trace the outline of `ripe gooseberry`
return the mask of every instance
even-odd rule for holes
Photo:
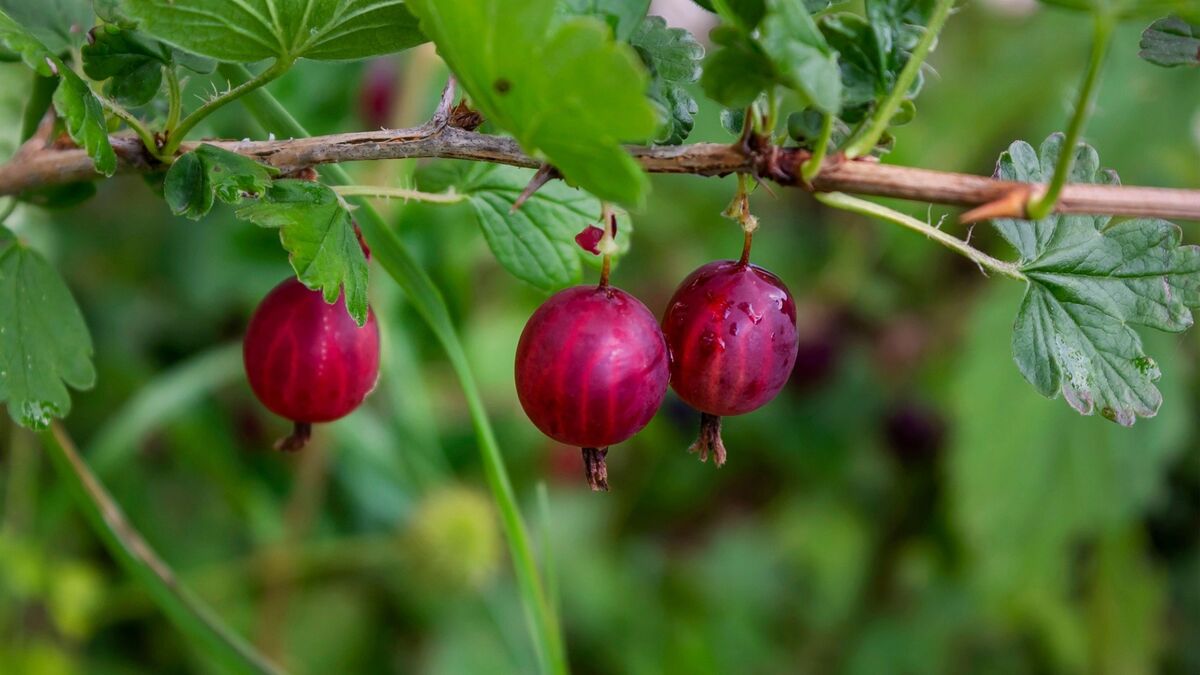
[[[278,449],[292,451],[302,448],[311,436],[311,424],[339,419],[357,408],[375,386],[379,370],[379,333],[374,315],[369,308],[366,324],[358,327],[346,310],[344,294],[333,304],[326,303],[321,292],[310,290],[293,277],[276,286],[261,302],[250,321],[243,345],[244,365],[250,385],[258,399],[271,411],[294,422],[294,433],[277,444]]]
[[[748,262],[749,236],[741,261],[725,260],[705,264],[686,277],[671,298],[663,320],[663,330],[671,351],[671,386],[684,401],[701,412],[701,430],[698,440],[689,448],[705,462],[711,451],[717,466],[723,465],[727,455],[720,433],[720,417],[748,413],[771,401],[787,382],[796,359],[798,344],[795,302],[782,281],[772,273]]]
[[[524,411],[537,428],[556,441],[581,448],[589,486],[594,490],[608,490],[605,457],[609,446],[627,440],[648,423],[663,402],[669,375],[667,346],[654,315],[635,297],[602,281],[600,286],[578,286],[558,292],[539,307],[530,318],[521,335],[516,354],[515,375],[517,393]]]

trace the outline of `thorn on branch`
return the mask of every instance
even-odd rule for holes
[[[1032,186],[1022,186],[1011,190],[998,199],[981,205],[964,213],[959,217],[959,221],[964,224],[972,224],[977,222],[999,218],[1027,218],[1026,206],[1033,195]]]
[[[538,169],[530,181],[517,198],[510,209],[510,214],[516,212],[534,193],[551,180],[558,179],[562,177],[556,168],[548,164],[543,163]]]

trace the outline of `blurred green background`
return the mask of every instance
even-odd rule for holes
[[[698,416],[672,397],[647,429],[609,454],[611,494],[588,493],[577,452],[544,439],[519,410],[512,382],[512,357],[523,322],[545,296],[507,275],[494,261],[466,208],[385,204],[395,227],[434,276],[456,316],[539,549],[550,549],[572,667],[577,673],[1200,673],[1200,450],[1195,419],[1200,333],[1144,336],[1164,372],[1160,415],[1126,430],[1038,396],[1011,362],[1009,336],[1021,289],[900,228],[823,208],[800,191],[777,189],[752,198],[762,225],[753,259],[781,276],[797,296],[802,341],[793,380],[777,400],[753,414],[725,421],[730,461],[719,471],[687,454]],[[537,666],[460,390],[434,340],[386,274],[374,273],[370,292],[385,335],[383,379],[366,406],[345,420],[318,429],[313,446],[292,457],[270,450],[287,426],[254,401],[241,372],[239,338],[257,301],[291,271],[274,233],[235,220],[225,207],[199,223],[173,217],[147,180],[128,176],[103,183],[94,199],[64,211],[21,207],[7,222],[54,261],[82,306],[96,346],[97,388],[77,394],[67,426],[128,516],[184,581],[241,632],[296,673],[531,673]],[[0,673],[206,673],[212,670],[107,555],[62,488],[33,436],[0,418]],[[949,21],[913,123],[900,129],[889,162],[990,175],[998,154],[1017,138],[1035,144],[1064,125],[1087,52],[1090,24],[1078,15],[996,0],[971,3]],[[1087,138],[1127,184],[1200,187],[1200,83],[1196,73],[1156,68],[1136,58],[1140,25],[1124,25],[1116,40]],[[271,89],[314,134],[341,131],[419,123],[429,114],[445,73],[428,48],[365,64],[301,64]],[[678,281],[702,262],[739,253],[741,231],[718,214],[733,194],[733,180],[657,176],[647,210],[634,216],[633,248],[613,277],[658,314]],[[20,65],[0,65],[0,158],[11,153],[28,77]],[[234,104],[202,131],[213,137],[266,137]],[[350,167],[365,184],[412,184],[416,162]],[[693,140],[728,140],[713,104],[703,103]],[[987,226],[978,226],[971,241],[1002,257],[1013,257]],[[938,219],[944,210],[896,203],[915,216]],[[681,3],[655,3],[679,21]],[[1187,241],[1200,241],[1196,224],[1182,223]],[[539,508],[538,485],[545,483],[548,508]]]

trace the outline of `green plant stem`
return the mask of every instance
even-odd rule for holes
[[[336,193],[344,197],[351,197],[355,196],[394,199],[401,199],[405,201],[416,201],[429,203],[452,204],[461,202],[466,199],[465,195],[452,192],[440,193],[430,193],[417,190],[397,187],[361,185],[338,185],[333,188]]]
[[[813,150],[813,154],[802,164],[800,172],[802,181],[809,185],[812,180],[820,172],[834,128],[834,115],[826,113],[823,119],[821,131]]]
[[[1039,220],[1048,216],[1055,206],[1072,167],[1076,147],[1083,129],[1094,107],[1096,88],[1115,26],[1115,19],[1108,14],[1096,13],[1095,20],[1093,42],[1088,64],[1079,93],[1074,113],[1068,127],[1064,143],[1051,180],[1043,194],[1038,198],[1030,200],[1026,207],[1027,217],[1032,220]]]
[[[863,134],[855,137],[844,149],[846,157],[851,159],[868,154],[873,149],[888,127],[900,104],[912,85],[948,17],[955,0],[937,0],[926,28],[888,95],[875,110]]]
[[[552,542],[552,516],[547,485],[544,481],[538,483],[537,492],[542,558],[542,575],[545,581],[548,601],[554,617],[557,623],[560,604],[557,570]]]
[[[164,155],[159,149],[153,135],[139,119],[121,105],[106,97],[97,95],[97,97],[103,106],[115,115],[134,131],[148,151],[154,156],[161,159]]]
[[[981,267],[1011,278],[1024,281],[1026,277],[1015,264],[999,260],[971,246],[967,243],[927,223],[876,203],[861,199],[839,192],[815,193],[815,198],[825,204],[839,209],[879,218],[897,224],[924,235],[971,260]]]
[[[212,610],[181,585],[173,572],[157,555],[128,521],[118,505],[107,492],[78,453],[73,442],[60,423],[54,422],[49,429],[41,434],[43,444],[62,481],[74,495],[77,503],[108,550],[147,593],[153,597],[157,605],[178,628],[200,647],[199,652],[219,663],[221,671],[248,675],[281,674],[281,670],[260,654],[220,620]]]
[[[30,97],[23,111],[19,142],[23,143],[33,136],[51,104],[53,94],[58,84],[58,79],[54,77],[45,77],[33,71]]]
[[[222,94],[208,101],[182,119],[169,138],[162,152],[165,157],[171,157],[187,135],[199,122],[218,109],[231,102],[236,100],[278,78],[291,67],[293,61],[278,59],[267,68],[257,75],[241,81]],[[227,72],[222,68],[222,75]]]
[[[182,112],[182,98],[179,80],[174,67],[164,65],[163,69],[168,87],[168,113],[165,125],[165,132],[169,139],[179,123]]]
[[[565,648],[560,631],[542,582],[526,526],[521,515],[506,467],[463,348],[458,338],[445,303],[433,282],[366,199],[362,197],[351,197],[359,207],[355,215],[375,258],[405,292],[415,308],[441,343],[458,378],[475,428],[485,475],[501,517],[525,611],[540,662],[546,672],[564,675],[568,672]],[[268,92],[259,89],[244,99],[243,104],[265,128],[297,138],[309,136],[308,131]],[[337,164],[325,168],[325,174],[333,184],[352,184],[349,174]],[[243,67],[232,64],[221,65],[221,74],[235,81],[248,74]]]

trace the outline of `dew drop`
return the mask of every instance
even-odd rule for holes
[[[738,335],[739,330],[739,326],[737,322],[731,322],[729,325],[729,331],[730,335],[734,336]]]
[[[738,308],[748,316],[754,324],[758,324],[763,320],[763,315],[761,312],[757,312],[751,304],[747,302],[739,303]]]
[[[57,416],[59,412],[58,407],[52,403],[41,401],[35,401],[33,402],[25,402],[22,406],[19,416],[21,424],[31,429],[38,430],[46,428],[49,424],[53,416]]]

